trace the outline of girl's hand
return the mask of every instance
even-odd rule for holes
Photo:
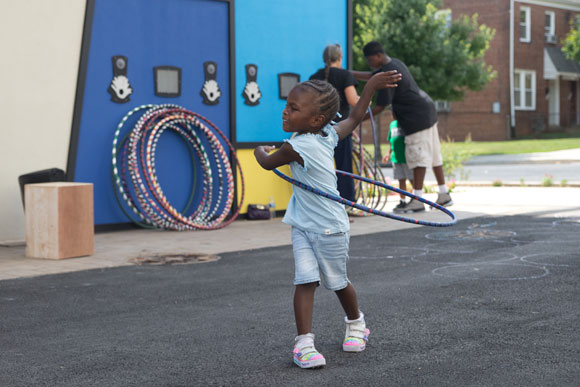
[[[274,146],[263,145],[261,146],[257,146],[254,151],[254,154],[263,153],[267,155],[272,151],[276,149],[276,147]]]
[[[398,86],[397,83],[402,79],[402,75],[395,70],[390,71],[377,73],[368,81],[370,87],[375,91],[385,88],[393,88]]]
[[[339,139],[343,139],[350,134],[363,119],[365,115],[373,94],[378,90],[397,86],[396,82],[401,81],[402,75],[395,70],[389,71],[375,74],[365,85],[362,92],[359,100],[355,106],[351,111],[347,119],[340,122],[335,126]]]
[[[264,151],[264,152],[269,153],[276,149],[276,147],[274,146],[270,146],[264,145],[266,146],[262,146],[262,147]]]
[[[277,149],[275,146],[269,146],[265,145],[256,147],[254,151],[255,158],[262,168],[267,170],[271,170],[280,166],[288,164],[294,161],[299,162],[303,167],[304,162],[297,152],[295,152],[289,143],[285,143],[275,152],[271,152]]]

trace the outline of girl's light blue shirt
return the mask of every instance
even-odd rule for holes
[[[337,178],[334,165],[334,149],[338,142],[338,135],[334,127],[328,125],[322,129],[324,135],[308,133],[296,136],[292,139],[286,140],[305,162],[303,167],[297,162],[290,162],[290,166],[293,178],[307,185],[340,197],[337,187]],[[349,231],[350,227],[347,214],[344,205],[335,201],[300,188],[293,185],[293,194],[290,199],[283,222],[303,230],[321,234],[331,234]]]

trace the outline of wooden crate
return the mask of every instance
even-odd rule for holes
[[[25,184],[26,250],[26,257],[36,258],[59,259],[92,255],[94,251],[94,228],[93,183],[50,182],[52,183]]]

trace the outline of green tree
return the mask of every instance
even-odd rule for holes
[[[484,25],[479,25],[477,13],[470,17],[463,15],[449,23],[447,10],[440,10],[441,0],[354,0],[354,23],[353,44],[354,68],[358,70],[369,69],[361,49],[371,40],[376,40],[382,43],[388,55],[402,60],[408,67],[419,86],[435,100],[455,101],[463,99],[466,90],[478,91],[483,89],[497,74],[492,67],[484,63],[484,56],[496,31]]]
[[[570,26],[570,30],[562,42],[562,50],[565,54],[567,58],[580,62],[580,24],[571,21]]]

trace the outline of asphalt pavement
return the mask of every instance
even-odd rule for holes
[[[542,186],[546,185],[580,187],[580,148],[559,151],[524,154],[490,155],[473,157],[465,163],[463,167],[455,171],[452,179],[459,185],[488,186],[495,183],[510,186]],[[428,168],[425,180],[426,185],[435,185],[436,181],[432,171]],[[392,177],[392,169],[384,168],[382,173],[386,176]]]
[[[511,185],[538,185],[571,186],[580,187],[580,149],[571,149],[559,151],[527,154],[477,156],[469,160],[461,171],[456,174],[456,180],[465,185],[471,182],[477,184],[501,183]]]
[[[157,266],[131,266],[0,281],[1,337],[0,386],[289,386],[293,385],[434,386],[577,386],[580,379],[579,287],[580,261],[578,246],[580,218],[530,214],[468,219],[449,229],[419,227],[352,237],[349,272],[371,331],[367,349],[361,354],[342,353],[341,344],[344,333],[343,313],[334,294],[320,287],[315,300],[314,330],[317,347],[327,358],[327,366],[319,370],[301,370],[292,363],[292,348],[295,331],[292,308],[292,249],[290,245],[222,254],[218,261],[197,264]]]
[[[580,261],[580,196],[576,187],[493,187],[488,183],[485,187],[458,186],[452,193],[458,224],[447,228],[424,227],[377,217],[356,218],[351,227],[350,279],[355,286],[371,332],[367,350],[359,354],[342,353],[341,342],[344,333],[343,314],[334,294],[322,288],[316,294],[314,324],[317,347],[327,357],[327,367],[319,370],[299,370],[292,362],[292,344],[295,331],[292,308],[292,282],[293,264],[289,228],[277,219],[266,221],[237,221],[220,231],[168,232],[149,230],[133,230],[96,234],[94,256],[55,261],[24,258],[24,246],[17,243],[0,246],[0,386],[284,386],[297,384],[387,386],[578,386],[580,378],[579,287]],[[135,265],[137,257],[182,254],[217,255],[191,264]],[[449,219],[437,210],[415,215],[418,219],[445,221]]]

